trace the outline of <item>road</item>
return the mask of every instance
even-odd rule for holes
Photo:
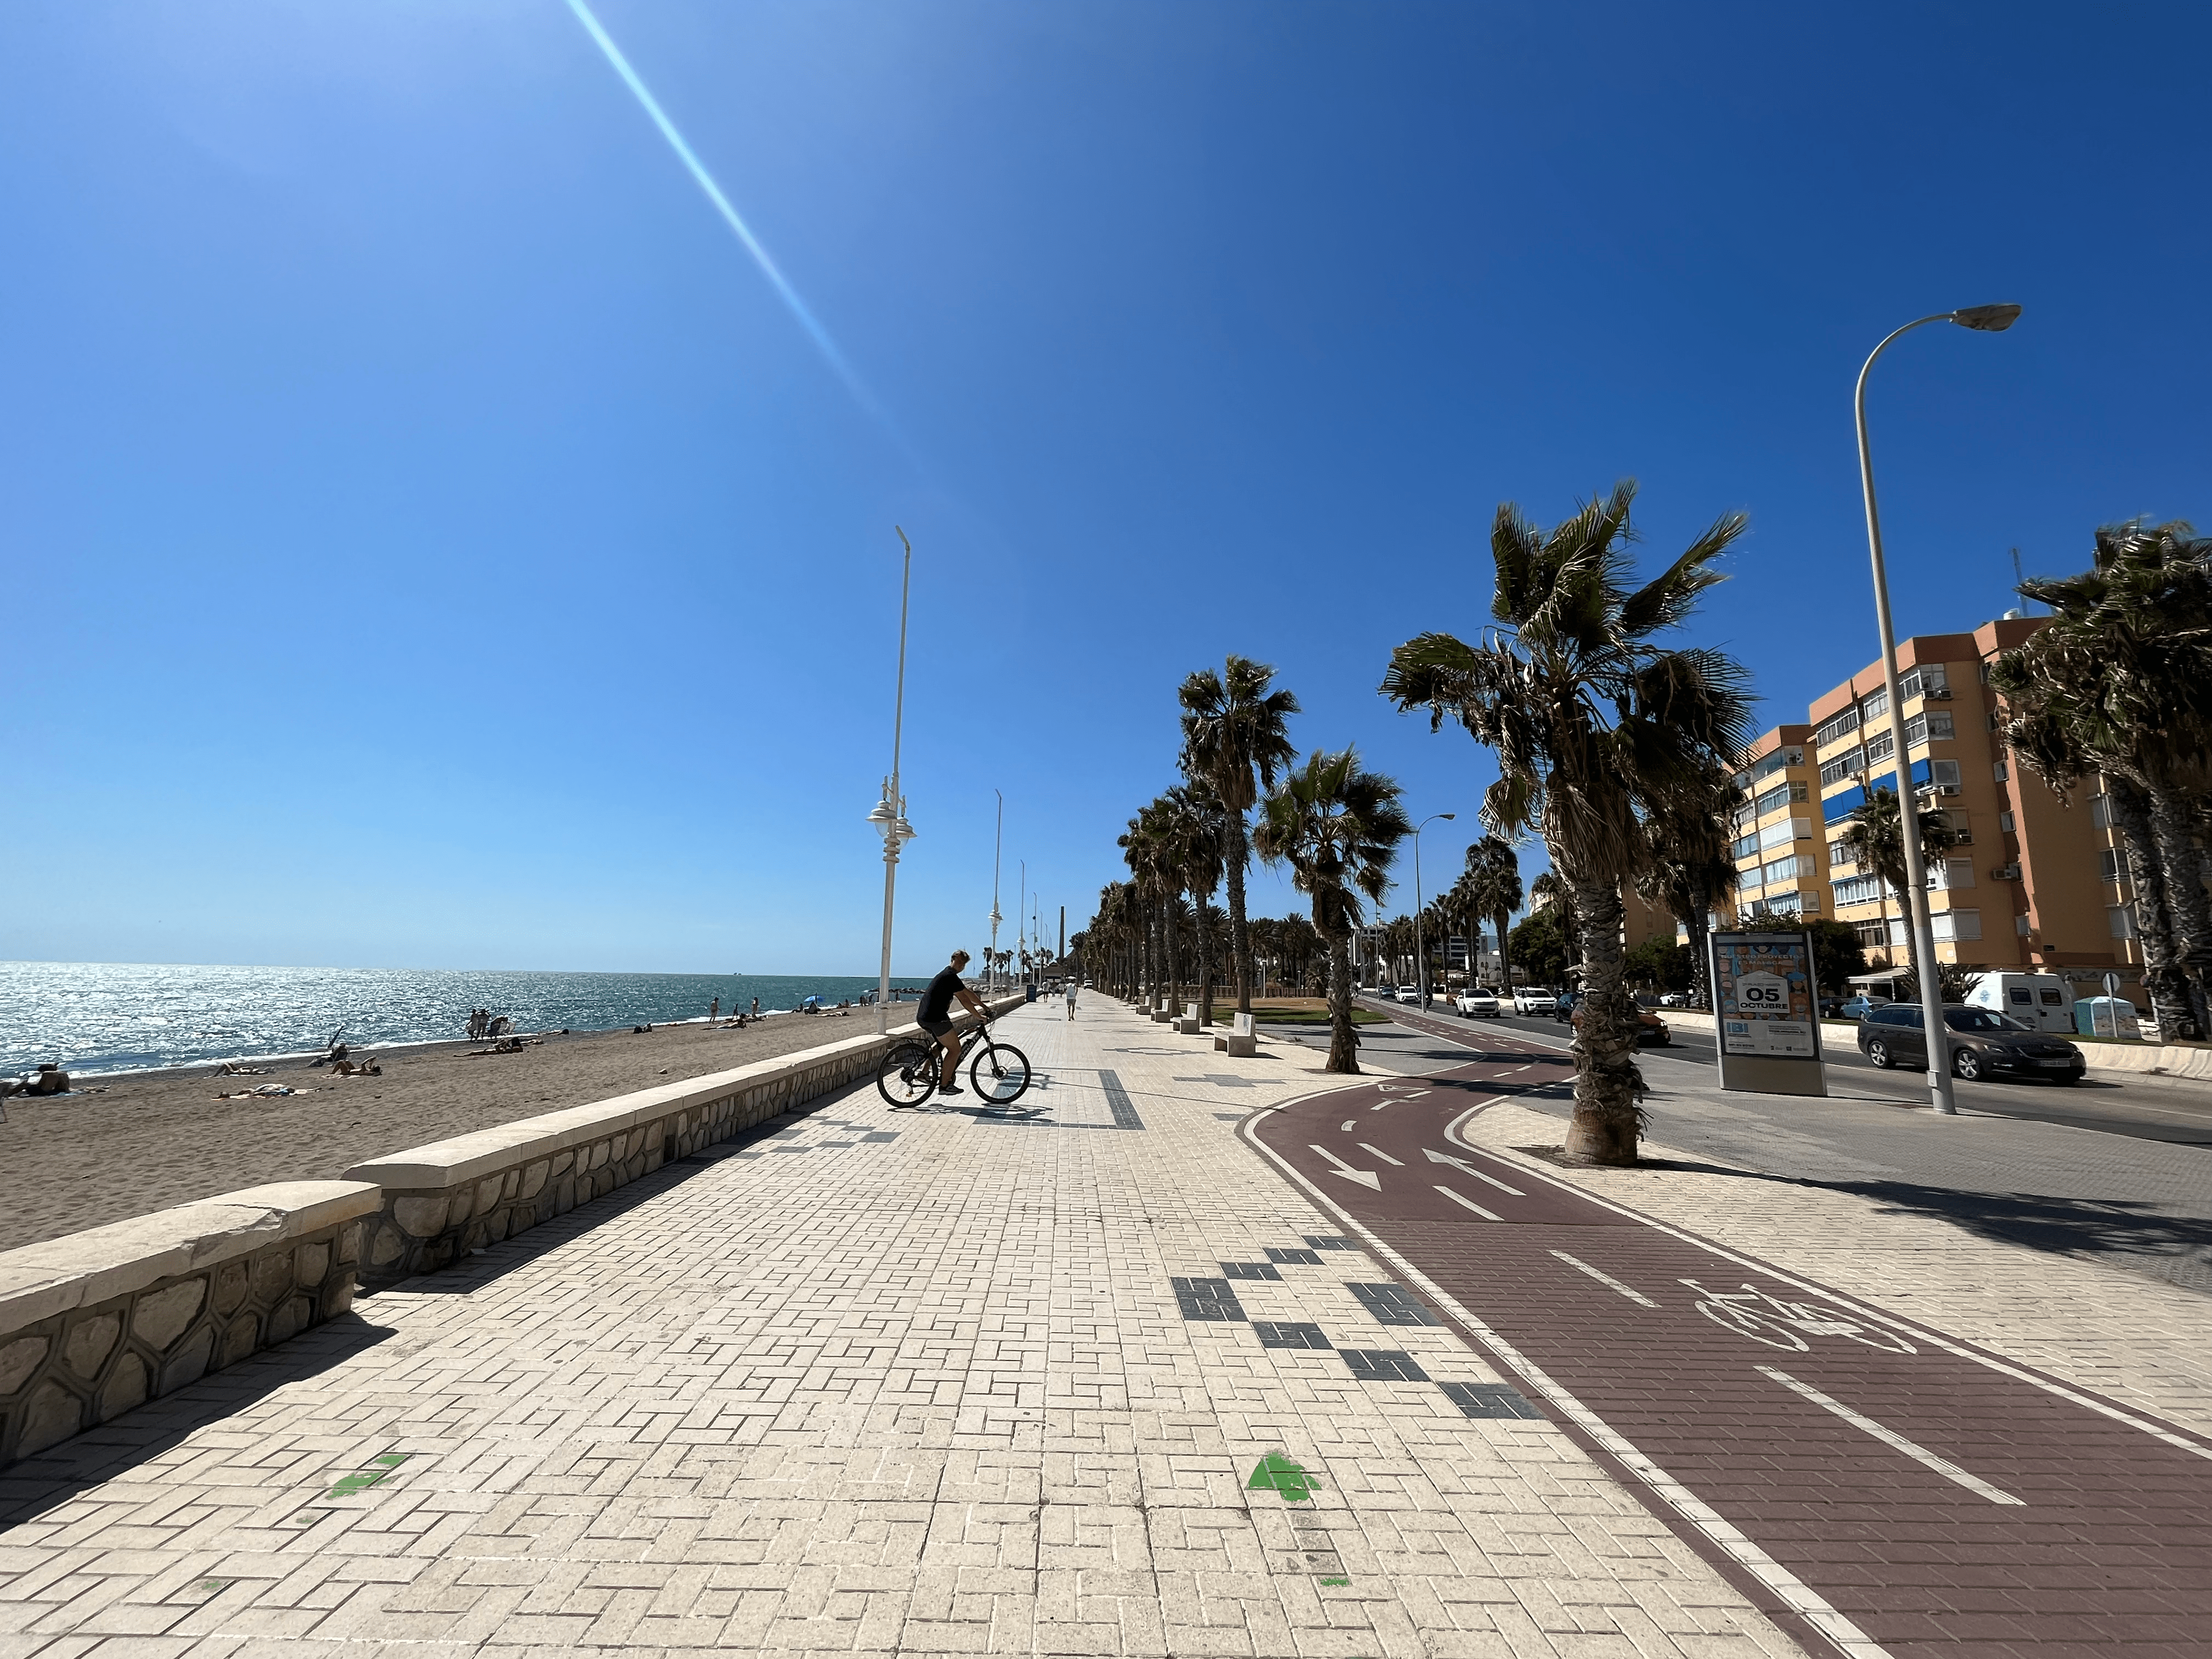
[[[1954,1080],[1957,1100],[1966,1109],[2182,1146],[2212,1148],[2212,1086],[2145,1079],[2118,1082],[2094,1077],[2075,1085],[2033,1082]],[[1406,1008],[1373,1002],[1372,1009],[1392,1013],[1391,1025],[1361,1027],[1363,1063],[1413,1076],[1466,1063],[1468,1045],[1480,1051],[1510,1032],[1510,1042],[1566,1051],[1568,1028],[1548,1018],[1461,1019],[1439,1003],[1427,1018]],[[1858,1052],[1850,1030],[1828,1025],[1822,1031],[1832,1087],[1909,1107],[1925,1103],[1923,1073],[1876,1071]],[[1716,1066],[1716,1042],[1708,1033],[1678,1030],[1669,1048],[1644,1048],[1640,1058],[1657,1083],[1668,1067],[1698,1067],[1708,1083]],[[1326,1048],[1327,1028],[1269,1027],[1268,1036]]]
[[[1466,1139],[1466,1125],[1496,1105],[1557,1091],[1567,1066],[1486,1021],[1486,1055],[1431,1066],[1445,1039],[1370,1026],[1366,1059],[1420,1065],[1422,1071],[1290,1103],[1248,1120],[1243,1134],[1413,1285],[1350,1285],[1383,1325],[1451,1324],[1516,1387],[1464,1392],[1469,1415],[1547,1414],[1599,1462],[1650,1488],[1706,1554],[1815,1652],[1907,1659],[1966,1653],[2079,1656],[2192,1651],[2212,1618],[2211,1443],[2131,1414],[1675,1227],[1663,1226]],[[1382,1347],[1345,1355],[1356,1374],[1418,1378],[1411,1355]]]

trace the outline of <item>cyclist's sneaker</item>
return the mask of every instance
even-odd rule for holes
[[[940,1096],[957,1096],[965,1091],[956,1085],[947,1085],[941,1087],[939,1092]]]

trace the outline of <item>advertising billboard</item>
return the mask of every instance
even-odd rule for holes
[[[1807,933],[1716,932],[1711,937],[1711,970],[1723,1087],[1825,1094],[1816,984],[1811,936]]]

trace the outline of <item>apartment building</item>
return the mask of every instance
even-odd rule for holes
[[[1739,879],[1732,914],[1744,917],[1768,915],[1823,917],[1832,915],[1825,843],[1815,810],[1820,785],[1811,726],[1784,724],[1762,735],[1746,748],[1733,781],[1740,799],[1731,826],[1735,835],[1730,854]]]
[[[1914,636],[1899,647],[1907,752],[1903,758],[1911,794],[1923,809],[1938,809],[1959,845],[1929,864],[1929,904],[1937,957],[1944,962],[2019,971],[2059,971],[2090,981],[2109,970],[2138,981],[2141,962],[2125,906],[2124,871],[2102,794],[2088,787],[2065,799],[2014,763],[1998,733],[2003,702],[1985,682],[1988,664],[2039,628],[2042,619],[2011,615],[1970,633]],[[1896,788],[1899,771],[1881,665],[1875,663],[1812,703],[1807,763],[1816,769],[1819,854],[1825,864],[1829,914],[1856,927],[1870,954],[1902,965],[1906,922],[1901,902],[1872,872],[1857,867],[1839,838],[1870,788]]]

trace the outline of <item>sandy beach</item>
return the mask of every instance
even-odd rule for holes
[[[0,1133],[0,1249],[11,1249],[224,1192],[282,1180],[336,1178],[361,1160],[530,1116],[873,1032],[873,1011],[855,1008],[844,1014],[774,1016],[739,1030],[693,1024],[550,1036],[518,1054],[471,1057],[483,1044],[455,1042],[383,1052],[381,1077],[336,1077],[302,1060],[272,1061],[268,1076],[217,1079],[209,1066],[91,1079],[68,1096],[8,1098]],[[301,1092],[274,1098],[217,1099],[218,1095],[267,1083],[288,1084]],[[909,1005],[890,1010],[894,1025],[912,1020]]]

